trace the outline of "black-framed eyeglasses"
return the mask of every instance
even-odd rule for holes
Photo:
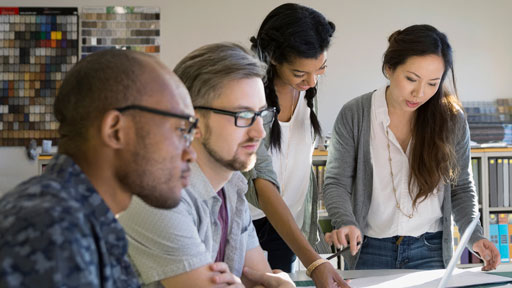
[[[198,119],[191,115],[182,114],[178,114],[157,109],[145,106],[139,105],[130,105],[122,107],[113,109],[122,113],[128,110],[137,110],[158,115],[167,117],[171,117],[186,120],[189,126],[185,128],[179,128],[179,129],[183,136],[185,140],[186,146],[189,147],[194,137],[196,127],[198,123]]]
[[[260,111],[241,111],[237,112],[229,111],[210,107],[198,106],[193,109],[198,109],[211,111],[214,113],[231,116],[235,118],[235,126],[243,128],[252,126],[254,122],[258,116],[262,118],[264,124],[268,124],[273,122],[275,115],[276,111],[276,107],[269,107],[264,109]]]

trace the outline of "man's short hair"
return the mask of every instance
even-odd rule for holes
[[[266,64],[260,61],[254,53],[247,49],[237,44],[226,42],[206,45],[199,48],[190,53],[177,64],[174,71],[188,89],[194,106],[208,106],[219,96],[222,88],[226,82],[234,80],[246,79],[255,77],[263,79],[266,72]]]
[[[135,103],[145,95],[144,80],[141,75],[148,71],[148,63],[159,63],[154,57],[140,52],[111,49],[93,53],[77,63],[66,76],[59,90],[54,103],[55,118],[60,122],[59,133],[61,138],[58,146],[65,146],[69,149],[75,149],[87,140],[87,133],[89,129],[97,121],[101,121],[103,115],[108,111],[114,108]]]

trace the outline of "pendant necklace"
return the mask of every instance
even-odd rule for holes
[[[387,126],[386,129],[387,142],[388,156],[390,171],[392,183],[392,187],[395,199],[396,205],[395,207],[399,210],[402,214],[410,219],[413,218],[414,212],[414,208],[411,214],[405,213],[402,209],[397,197],[397,191],[394,180],[394,175],[392,167],[392,160],[390,150],[389,130],[389,126]]]

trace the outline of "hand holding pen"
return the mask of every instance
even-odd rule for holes
[[[360,243],[362,243],[362,236],[360,231],[357,227],[353,225],[348,225],[350,226],[345,226],[339,229],[336,229],[330,232],[325,234],[325,241],[329,244],[333,244],[338,250],[345,246],[345,249],[350,249],[352,255],[356,254],[360,247]]]
[[[328,257],[327,256],[326,260],[330,260],[340,255],[344,252],[350,249],[350,242],[349,245],[345,247],[342,249],[337,249],[336,247],[337,252],[336,252]],[[361,242],[357,242],[357,248],[359,249]]]

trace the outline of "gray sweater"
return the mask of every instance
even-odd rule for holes
[[[333,226],[337,229],[343,226],[352,225],[358,227],[364,236],[367,226],[367,216],[372,198],[373,176],[373,169],[370,148],[371,114],[371,102],[373,91],[354,99],[345,104],[338,115],[334,124],[331,141],[328,150],[328,158],[324,186],[323,190],[325,205]],[[443,260],[446,267],[453,254],[452,239],[452,215],[462,234],[472,220],[478,215],[478,207],[477,198],[471,172],[469,129],[463,113],[460,114],[459,120],[454,130],[456,134],[455,147],[456,156],[460,171],[456,182],[444,185],[444,197],[442,207],[443,214],[442,218],[443,230],[442,244],[443,248]],[[471,249],[474,243],[483,238],[483,229],[478,224],[467,246]],[[354,269],[359,255],[351,256],[349,252],[343,255],[350,269]]]

